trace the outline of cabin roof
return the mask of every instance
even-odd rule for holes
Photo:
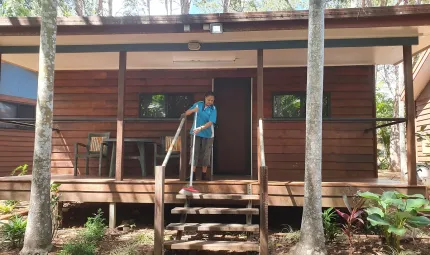
[[[426,86],[430,84],[430,48],[423,53],[423,54],[418,61],[414,69],[413,75],[414,81],[414,99],[416,100],[420,95]]]
[[[255,48],[269,46],[265,48],[264,59],[264,67],[278,67],[305,66],[307,58],[308,18],[308,11],[290,11],[284,12],[230,13],[217,14],[123,17],[61,17],[57,19],[58,24],[56,70],[113,69],[118,69],[118,50],[129,51],[127,58],[127,69],[167,69],[212,68],[256,68]],[[325,65],[361,65],[394,64],[402,61],[402,44],[411,45],[414,54],[426,48],[430,42],[430,5],[404,6],[342,9],[329,9],[325,11],[325,36],[326,40]],[[36,17],[24,18],[0,18],[0,52],[4,61],[12,63],[34,71],[38,71],[38,55],[40,18]],[[220,34],[212,34],[203,28],[205,24],[222,23],[224,32]],[[190,51],[187,44],[197,40],[202,46],[200,51]],[[159,50],[128,50],[140,48],[150,43],[149,48]],[[190,25],[190,31],[184,31],[184,25]],[[288,45],[279,50],[278,45]],[[101,46],[110,43],[109,47]],[[207,51],[209,45],[213,49]],[[85,51],[79,51],[83,46]]]

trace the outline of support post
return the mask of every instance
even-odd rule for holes
[[[181,131],[181,142],[180,161],[180,169],[179,178],[181,181],[185,181],[186,180],[187,160],[187,132],[186,121],[185,121]]]
[[[165,171],[165,167],[161,166],[156,166],[155,171],[155,184],[154,207],[154,255],[164,255],[164,185]]]
[[[127,53],[123,51],[119,53],[119,62],[118,85],[118,90],[117,125],[117,130],[116,153],[116,171],[115,180],[123,180],[123,166],[124,132],[124,113],[125,83],[126,61]]]
[[[407,121],[406,126],[407,152],[407,160],[408,182],[409,185],[417,185],[416,158],[416,149],[415,126],[415,119],[416,113],[414,97],[413,85],[412,62],[412,46],[408,45],[403,45],[404,75],[405,92],[406,106],[406,117]]]
[[[2,55],[0,52],[0,80],[1,82],[1,77],[2,63]]]
[[[263,111],[264,113],[263,106],[263,88],[264,90],[263,83],[263,51],[264,50],[261,49],[257,50],[257,121],[262,118],[263,118]],[[258,138],[257,141],[257,164],[258,176],[258,180],[260,180],[260,174],[261,176],[260,169],[261,163],[260,142]],[[257,127],[257,136],[259,137],[259,130]]]
[[[116,226],[116,203],[109,203],[109,227],[110,229],[114,229]]]
[[[268,247],[268,168],[267,166],[264,166],[260,167],[260,183],[259,181],[260,187],[260,251],[259,255],[267,255],[269,254]]]

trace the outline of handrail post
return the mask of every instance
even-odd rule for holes
[[[154,255],[164,255],[164,192],[165,166],[156,166],[155,171],[155,183],[154,206]]]
[[[182,128],[181,133],[181,142],[180,161],[180,168],[179,177],[180,181],[185,181],[186,177],[187,163],[187,134],[186,121],[185,121]]]
[[[267,255],[269,254],[268,249],[268,168],[265,166],[261,166],[260,169],[260,225],[260,255]]]

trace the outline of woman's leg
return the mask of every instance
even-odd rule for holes
[[[206,179],[206,175],[208,166],[211,164],[211,157],[213,142],[213,138],[202,138],[202,142],[200,154],[201,158],[200,159],[200,164],[202,167],[203,179]]]

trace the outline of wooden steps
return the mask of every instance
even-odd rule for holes
[[[210,223],[172,223],[167,226],[166,229],[170,230],[187,231],[216,231],[220,232],[224,231],[229,232],[259,232],[259,225],[257,224],[232,224]]]
[[[200,215],[206,214],[204,215],[213,214],[221,214],[240,215],[258,215],[259,213],[259,209],[255,208],[224,208],[202,207],[176,207],[171,210],[172,215],[173,214],[202,214]]]
[[[176,198],[180,200],[184,200],[184,207],[176,207],[171,210],[171,214],[181,214],[181,219],[180,223],[171,223],[165,229],[177,231],[175,241],[166,241],[163,248],[174,250],[195,250],[218,251],[243,252],[258,252],[260,248],[259,242],[254,242],[253,236],[261,231],[259,224],[252,224],[252,216],[260,213],[258,208],[253,208],[253,202],[260,199],[259,195],[255,195],[251,194],[251,185],[248,189],[249,194],[221,194],[199,193],[188,195],[177,194]],[[187,215],[243,215],[245,224],[237,223],[232,224],[212,223],[186,223]],[[203,200],[211,201],[207,207],[198,207],[195,205],[191,206],[194,200]],[[219,208],[214,205],[215,201],[223,204],[232,205],[232,208]],[[241,240],[238,236],[245,233],[247,237]],[[186,230],[188,237],[183,236]],[[207,238],[202,237],[207,233]],[[238,207],[242,204],[245,207]],[[216,236],[221,233],[221,237]],[[247,202],[245,206],[243,202]],[[192,236],[198,233],[198,235]]]
[[[237,194],[216,194],[200,193],[196,193],[198,194],[186,195],[182,195],[180,194],[175,197],[178,199],[185,199],[204,200],[259,200],[259,195],[255,195]]]
[[[224,251],[239,252],[254,251],[259,252],[259,245],[257,242],[243,241],[210,241],[196,240],[190,241],[177,240],[173,241],[165,241],[165,248],[176,250],[196,250],[219,251]]]

